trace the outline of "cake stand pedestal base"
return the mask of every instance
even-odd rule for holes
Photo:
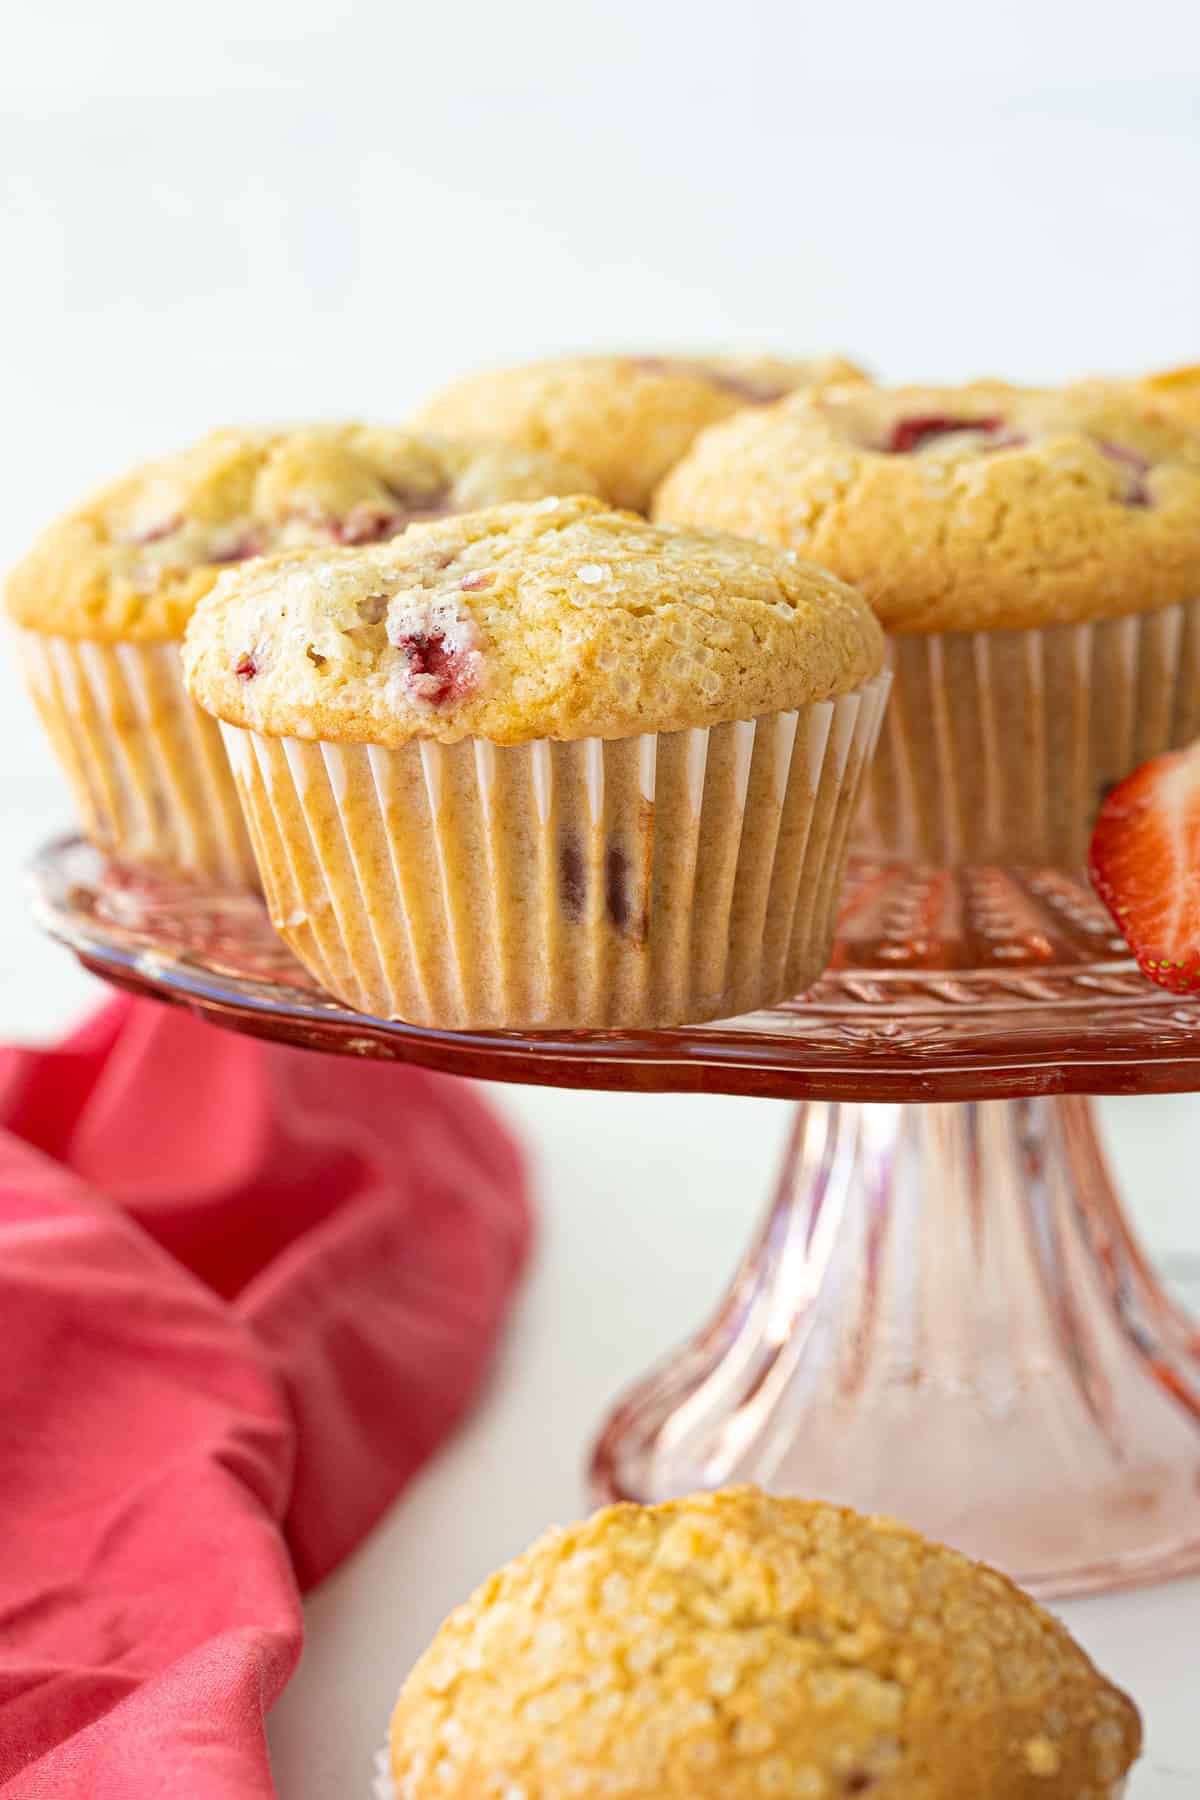
[[[1200,1331],[1163,1292],[1132,1236],[1105,1165],[1086,1098],[1062,1097],[901,1105],[809,1101],[801,1104],[768,1220],[710,1325],[621,1401],[594,1453],[594,1497],[654,1500],[741,1480],[891,1514],[1002,1568],[1041,1595],[1114,1588],[1200,1568]]]

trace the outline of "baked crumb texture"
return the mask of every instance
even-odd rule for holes
[[[894,1523],[824,1505],[736,1490],[651,1508],[615,1507],[566,1532],[553,1532],[496,1575],[448,1620],[404,1687],[391,1724],[391,1766],[398,1800],[707,1800],[754,1800],[773,1795],[825,1800],[1111,1800],[1140,1747],[1140,1722],[1134,1705],[1102,1677],[1061,1625],[1001,1576]]]
[[[224,721],[271,735],[397,747],[413,741],[481,737],[497,745],[691,729],[741,720],[854,691],[883,666],[883,636],[860,595],[794,554],[724,536],[655,528],[639,517],[581,497],[502,507],[414,528],[398,541],[365,548],[298,551],[227,573],[195,614],[184,650],[192,696]]]
[[[762,415],[745,414],[706,433],[660,490],[657,512],[664,519],[738,531],[802,551],[858,585],[894,637],[895,689],[855,838],[871,854],[939,864],[1014,864],[1080,868],[1105,789],[1148,757],[1192,740],[1200,720],[1200,440],[1131,385],[1095,382],[1050,394],[979,383],[959,390],[846,388],[796,397]]]
[[[612,504],[645,511],[656,487],[701,430],[746,407],[767,407],[798,388],[867,378],[839,355],[796,360],[770,356],[700,356],[626,355],[565,357],[467,376],[433,396],[416,415],[417,424],[439,431],[493,437],[530,451],[551,451],[589,469]]]
[[[1126,388],[1096,382],[1056,391],[1023,390],[990,383],[955,389],[880,389],[865,384],[797,395],[765,411],[747,411],[705,432],[661,487],[654,512],[661,521],[739,532],[800,551],[861,589],[888,630],[901,633],[1014,629],[1116,617],[1186,602],[1200,595],[1200,439],[1158,405]]]
[[[1135,385],[1141,392],[1190,429],[1200,429],[1200,364],[1191,364],[1160,371],[1141,378]]]
[[[33,698],[72,789],[84,829],[94,842],[128,862],[169,865],[217,882],[242,886],[256,882],[253,859],[218,731],[184,696],[177,644],[196,602],[226,569],[265,553],[306,544],[356,544],[386,540],[415,521],[502,501],[593,489],[591,475],[545,455],[476,444],[451,443],[406,430],[334,425],[275,431],[218,430],[185,451],[108,485],[46,531],[7,582],[7,608],[20,628]]]
[[[449,441],[407,429],[338,424],[274,430],[217,429],[188,449],[110,483],[46,530],[7,581],[7,608],[20,625],[58,635],[110,641],[144,641],[180,637],[197,601],[225,568],[262,555],[307,545],[373,543],[396,536],[412,522],[508,501],[595,490],[587,471],[540,452],[515,451],[510,446]]]
[[[658,1026],[746,1011],[809,987],[828,959],[849,824],[886,700],[882,634],[864,602],[848,588],[786,554],[731,539],[662,531],[585,498],[509,507],[418,529],[391,546],[291,555],[226,576],[195,613],[184,652],[191,694],[221,720],[275,925],[322,984],[357,1010],[443,1028]]]

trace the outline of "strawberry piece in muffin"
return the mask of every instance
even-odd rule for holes
[[[389,639],[404,657],[400,681],[408,695],[422,706],[433,707],[458,702],[478,687],[482,666],[480,630],[470,617],[444,604],[406,609],[389,623]]]
[[[950,435],[968,432],[991,437],[1003,430],[1004,422],[998,415],[979,418],[955,417],[946,414],[934,413],[901,418],[894,426],[887,444],[890,453],[909,453],[923,449],[929,442]]]

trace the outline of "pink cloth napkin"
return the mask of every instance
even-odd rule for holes
[[[508,1136],[465,1084],[399,1067],[305,1053],[231,1035],[151,1002],[118,999],[56,1049],[0,1051],[0,1783],[7,1800],[254,1800],[273,1795],[262,1720],[296,1663],[302,1634],[299,1594],[349,1553],[476,1395],[530,1240],[523,1164]]]

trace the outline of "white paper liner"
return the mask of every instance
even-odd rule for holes
[[[1200,736],[1200,605],[1199,601],[1109,620],[1018,631],[898,635],[891,641],[895,684],[855,834],[855,845],[878,855],[938,864],[1011,863],[1081,867],[1098,808],[1108,788],[1148,758]]]
[[[225,725],[225,740],[245,809],[273,922],[313,974],[340,999],[364,1013],[450,1029],[651,1027],[736,1014],[805,990],[828,961],[850,820],[875,742],[890,680],[886,674],[838,700],[708,730],[498,747],[476,739],[449,746],[418,742],[399,749],[267,737]]]
[[[231,886],[258,886],[253,857],[217,723],[194,704],[184,690],[178,642],[103,643],[57,637],[26,630],[18,633],[25,674],[37,708],[69,783],[87,837],[114,855],[129,862],[167,865]]]

